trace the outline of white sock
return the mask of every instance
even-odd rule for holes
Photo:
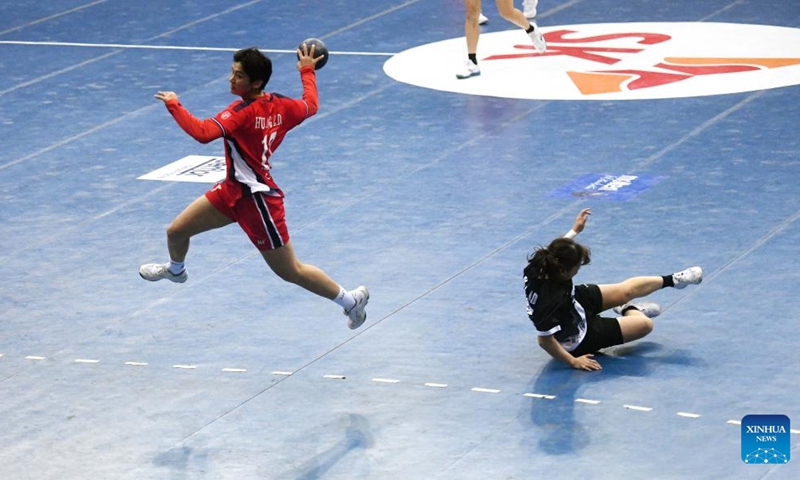
[[[178,262],[171,260],[170,259],[170,264],[168,268],[170,272],[174,275],[177,275],[181,273],[185,268],[184,262]]]
[[[336,304],[340,306],[346,311],[351,310],[356,304],[356,300],[351,292],[346,290],[340,286],[340,290],[339,293],[333,300]]]

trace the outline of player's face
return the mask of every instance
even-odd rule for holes
[[[244,97],[248,96],[252,90],[252,85],[249,77],[242,67],[242,65],[238,62],[233,62],[231,69],[231,73],[229,79],[230,87],[230,91],[232,94]]]

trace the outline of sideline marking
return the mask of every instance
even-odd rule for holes
[[[477,387],[472,387],[471,391],[482,393],[498,393],[502,390],[497,389],[493,389]]]
[[[36,361],[44,360],[47,358],[42,356],[37,356],[29,355],[31,356],[26,356],[25,359],[32,360],[38,360]]]
[[[99,360],[95,359],[82,359],[80,358],[75,360],[75,363],[81,363],[94,364],[99,363]]]
[[[448,386],[448,384],[440,383],[432,383],[428,382],[430,383],[424,383],[424,386],[435,388],[447,388]]]
[[[108,0],[100,0],[83,5],[64,11],[21,25],[0,32],[0,35],[4,35],[12,32],[17,31],[64,16],[105,2]]]
[[[533,393],[524,393],[523,396],[525,397],[542,399],[546,399],[551,400],[556,398],[556,396],[552,395],[539,394]]]
[[[600,403],[600,401],[596,400],[586,399],[580,398],[575,399],[576,404],[577,403],[584,403],[589,404],[596,405]]]
[[[382,383],[388,383],[395,384],[400,382],[401,381],[396,379],[378,378],[373,378],[372,380],[373,382]]]
[[[149,364],[146,362],[141,362],[129,361],[124,363],[125,365],[134,366],[146,366]]]
[[[165,45],[124,44],[106,43],[60,42],[44,41],[28,41],[0,40],[0,45],[46,46],[67,47],[98,48],[128,49],[168,50],[191,51],[235,52],[241,48]],[[329,54],[339,56],[374,56],[391,57],[397,53],[381,52],[332,51]],[[258,48],[264,53],[287,54],[292,54],[296,53],[296,49],[272,49]]]
[[[689,418],[698,418],[702,415],[692,413],[682,412],[678,412],[677,415],[682,417]]]
[[[624,408],[631,410],[641,411],[646,412],[652,411],[654,409],[650,407],[635,406],[633,405],[624,405]]]

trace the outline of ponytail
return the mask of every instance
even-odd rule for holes
[[[529,278],[547,279],[559,281],[569,280],[564,278],[565,273],[577,266],[590,264],[590,249],[569,238],[560,237],[554,240],[546,247],[539,246],[528,259],[528,264],[524,271],[525,276]]]

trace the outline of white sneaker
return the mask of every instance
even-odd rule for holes
[[[467,59],[462,69],[456,74],[456,78],[460,79],[464,79],[469,78],[475,76],[479,76],[481,72],[479,66],[471,61],[472,60]]]
[[[350,329],[357,329],[365,322],[367,315],[365,309],[369,299],[369,293],[367,288],[363,286],[360,286],[352,292],[356,300],[355,306],[348,311],[346,309],[344,313],[348,318],[347,324]]]
[[[523,12],[526,18],[530,20],[534,19],[537,14],[537,8],[538,0],[523,0]]]
[[[489,21],[488,17],[487,17],[481,12],[479,15],[479,25],[481,25],[485,24]]]
[[[682,289],[691,284],[698,284],[702,282],[703,272],[700,266],[695,266],[673,274],[673,278],[674,288],[678,289]]]
[[[662,311],[661,307],[657,303],[641,301],[641,302],[632,301],[623,305],[615,307],[613,311],[618,314],[623,315],[626,309],[633,308],[639,311],[649,318],[654,318],[660,315]]]
[[[536,22],[531,20],[530,23],[535,29],[528,34],[532,41],[535,49],[538,53],[542,53],[546,52],[547,46],[546,42]]]
[[[143,265],[140,268],[139,273],[142,278],[149,281],[156,281],[166,279],[176,283],[184,283],[188,278],[187,270],[185,268],[180,274],[173,274],[169,269],[169,264],[152,263]]]

